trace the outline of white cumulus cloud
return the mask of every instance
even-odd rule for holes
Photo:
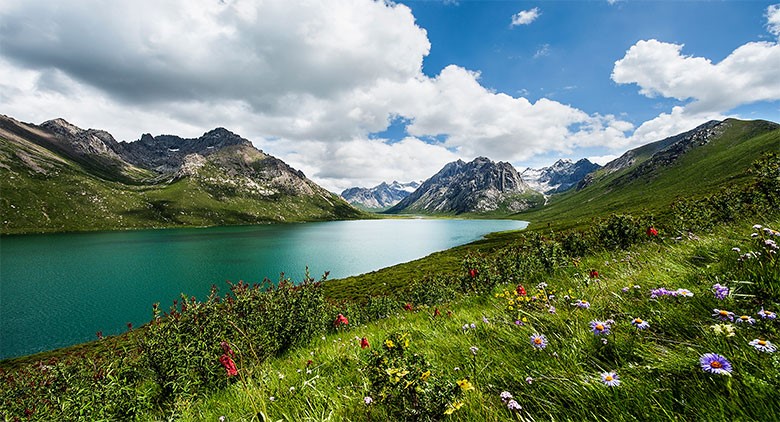
[[[767,28],[769,32],[776,36],[780,37],[780,4],[777,4],[768,6],[766,14],[767,20]]]
[[[537,7],[530,9],[521,11],[517,13],[512,16],[511,26],[527,25],[535,21],[541,14],[540,9]]]

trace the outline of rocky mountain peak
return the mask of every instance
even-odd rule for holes
[[[574,163],[571,159],[560,159],[548,167],[544,167],[540,169],[535,169],[527,168],[521,173],[522,179],[534,190],[546,194],[560,193],[570,189],[576,186],[590,173],[600,168],[600,166],[591,162],[587,159],[583,158]]]

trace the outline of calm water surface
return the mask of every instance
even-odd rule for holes
[[[129,321],[136,327],[151,320],[151,304],[159,302],[164,310],[182,293],[204,299],[213,283],[223,292],[227,291],[226,281],[261,282],[265,276],[276,281],[282,271],[295,281],[301,281],[307,264],[313,277],[318,279],[327,270],[332,278],[356,275],[422,257],[430,253],[473,241],[490,232],[525,228],[526,222],[499,220],[446,220],[404,219],[400,220],[371,220],[261,226],[13,236],[0,238],[0,358],[19,356],[93,340],[98,329],[107,335],[123,332]]]

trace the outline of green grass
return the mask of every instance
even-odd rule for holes
[[[476,389],[465,393],[465,405],[448,419],[457,420],[655,420],[662,419],[749,420],[770,419],[780,411],[776,388],[780,387],[780,360],[774,355],[759,353],[746,343],[762,336],[779,343],[777,324],[760,321],[754,326],[737,326],[734,338],[716,334],[710,327],[718,322],[711,316],[713,307],[754,315],[761,305],[759,298],[741,295],[747,291],[738,281],[725,278],[735,266],[736,256],[731,247],[749,248],[750,225],[744,224],[696,239],[645,244],[626,251],[604,252],[584,258],[578,267],[568,265],[547,276],[548,289],[555,289],[557,314],[550,314],[545,306],[520,312],[527,320],[524,326],[514,325],[515,314],[506,310],[506,299],[498,296],[514,290],[515,284],[500,286],[489,296],[471,296],[439,307],[444,316],[434,318],[432,307],[417,307],[412,313],[400,309],[391,317],[317,339],[309,345],[259,365],[240,368],[241,375],[230,387],[204,399],[182,404],[173,414],[182,420],[215,420],[224,415],[229,420],[250,420],[260,411],[270,420],[391,420],[394,415],[374,397],[376,403],[366,406],[362,399],[372,394],[365,374],[369,351],[360,349],[358,339],[366,336],[375,351],[391,333],[399,331],[411,333],[411,351],[425,356],[433,376],[454,380],[469,378]],[[705,373],[697,366],[700,355],[710,352],[721,353],[735,366],[732,377]],[[656,287],[688,288],[694,297],[649,299],[648,290]],[[589,320],[616,320],[605,345],[589,331]],[[715,282],[727,283],[736,292],[723,302],[715,299],[709,287]],[[509,391],[524,408],[513,415],[498,398],[501,391]],[[610,388],[600,383],[600,372],[617,371],[622,385]],[[543,350],[535,350],[529,343],[530,334],[545,334],[550,344]],[[629,324],[632,317],[642,317],[650,322],[650,330],[639,332]],[[569,305],[578,297],[592,303],[587,311]],[[590,280],[585,272],[591,267],[600,270],[600,281]],[[462,325],[473,323],[477,329],[462,330]],[[766,303],[767,309],[777,309],[777,303]],[[777,227],[780,219],[768,222]],[[468,349],[477,346],[476,356]],[[530,294],[534,287],[526,284]]]

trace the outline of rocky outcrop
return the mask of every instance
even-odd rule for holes
[[[387,211],[389,213],[413,212],[434,213],[451,213],[458,214],[470,212],[481,213],[502,210],[509,212],[515,212],[527,209],[539,203],[541,196],[528,187],[511,164],[504,162],[494,162],[484,157],[480,157],[467,164],[461,160],[447,164],[435,175],[424,182],[416,191]]]

